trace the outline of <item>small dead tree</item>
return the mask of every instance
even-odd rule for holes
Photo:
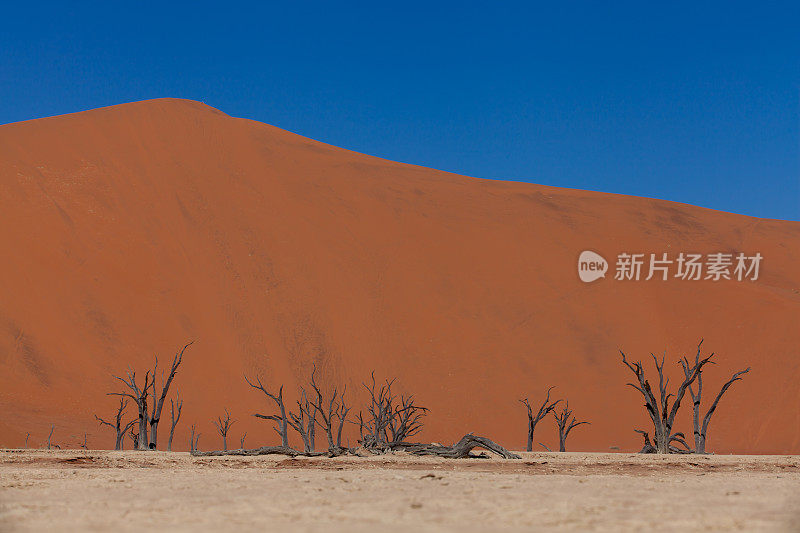
[[[255,383],[251,382],[245,374],[244,378],[248,385],[255,389],[259,390],[264,393],[267,397],[274,401],[279,410],[279,415],[268,415],[256,413],[252,416],[259,418],[275,421],[278,425],[275,429],[281,438],[281,446],[285,448],[289,448],[288,435],[288,418],[283,398],[283,386],[280,387],[277,395],[268,391],[262,383],[261,379],[257,375]]]
[[[136,379],[136,374],[134,370],[129,368],[126,379],[118,376],[112,376],[116,379],[120,381],[128,388],[128,392],[116,392],[108,393],[109,395],[122,396],[130,398],[136,403],[139,413],[139,432],[136,449],[143,450],[148,450],[148,437],[147,433],[148,417],[148,408],[147,406],[148,392],[152,385],[149,370],[145,376],[144,384],[140,387]]]
[[[314,409],[315,413],[319,415],[317,422],[320,428],[324,430],[328,441],[328,449],[331,454],[339,450],[333,437],[334,419],[338,416],[339,408],[338,393],[336,388],[334,388],[327,401],[324,401],[321,389],[316,382],[315,376],[316,368],[314,367],[311,376],[310,384],[316,396],[316,400],[311,400],[310,402]]]
[[[345,386],[340,396],[339,406],[335,413],[335,415],[338,421],[336,443],[336,447],[341,450],[342,448],[342,434],[344,425],[347,420],[348,414],[351,409],[346,403],[344,397],[346,390]]]
[[[383,451],[398,446],[420,431],[423,425],[422,419],[429,409],[415,404],[413,396],[394,395],[391,389],[395,380],[386,380],[384,384],[377,386],[373,371],[371,375],[371,384],[363,384],[370,396],[367,407],[367,417],[359,411],[358,420],[362,447],[376,451]]]
[[[193,340],[185,345],[180,351],[175,354],[169,373],[161,389],[159,396],[156,396],[156,380],[158,363],[158,359],[156,358],[153,370],[153,379],[151,384],[152,392],[152,412],[149,419],[150,429],[150,438],[149,445],[150,449],[156,449],[157,445],[157,432],[163,406],[166,398],[168,394],[169,388],[182,361],[183,354],[187,348],[193,344]]]
[[[191,424],[191,430],[189,447],[191,452],[194,452],[198,450],[198,446],[199,440],[201,434],[196,432],[196,428],[195,424]]]
[[[245,440],[247,433],[248,432],[244,432],[240,440],[240,449],[244,449],[245,447]]]
[[[212,421],[217,428],[217,429],[223,440],[223,450],[227,452],[227,435],[230,428],[235,422],[235,420],[231,420],[230,414],[226,408],[224,417],[218,417],[217,421]]]
[[[547,394],[545,399],[534,415],[534,413],[528,399],[526,398],[519,401],[527,407],[528,425],[527,444],[526,451],[531,452],[533,448],[533,436],[536,425],[548,414],[554,410],[557,405],[561,400],[550,403],[550,392],[555,387],[551,387],[547,390]]]
[[[51,448],[51,441],[54,430],[54,424],[51,424],[51,427],[50,432],[48,436],[47,443],[47,449],[50,450]]]
[[[88,434],[84,433],[84,440],[82,445],[81,446],[82,449],[88,449],[87,444],[87,435]]]
[[[102,426],[104,425],[109,427],[115,431],[115,450],[123,450],[124,436],[136,421],[135,419],[123,425],[122,420],[128,402],[127,398],[120,397],[119,401],[120,401],[117,413],[116,412],[115,422],[111,423],[99,417],[95,414],[94,416]]]
[[[24,448],[27,449],[28,447],[28,441],[30,436],[30,432],[27,432],[26,435]]]
[[[572,416],[573,411],[568,408],[568,401],[565,401],[563,409],[561,412],[553,411],[553,415],[556,421],[559,433],[559,452],[566,452],[566,440],[571,430],[576,427],[583,424],[590,424],[586,421],[577,421],[575,416]]]
[[[720,400],[723,395],[734,382],[741,380],[741,376],[749,372],[750,367],[733,374],[731,378],[724,384],[700,423],[700,410],[703,385],[702,374],[702,368],[697,374],[696,382],[697,386],[697,393],[694,388],[691,384],[688,389],[693,401],[693,430],[695,446],[694,452],[700,454],[706,453],[706,448],[707,432],[711,417],[715,411]],[[697,348],[694,365],[690,365],[689,361],[685,356],[680,362],[684,371],[684,375],[688,378],[693,366],[697,366],[700,360],[701,347],[703,340],[701,340]]]
[[[171,408],[171,423],[169,436],[167,448],[168,451],[171,451],[174,434],[175,429],[179,421],[181,414],[183,400],[182,400],[176,391],[176,396],[177,402],[170,398]]]
[[[305,389],[301,389],[301,399],[297,401],[298,413],[289,410],[287,423],[300,435],[304,448],[304,452],[313,452],[315,444],[315,417],[316,413],[313,406],[307,396]]]
[[[137,450],[138,448],[139,438],[139,434],[133,426],[131,426],[129,433],[129,438],[131,439],[132,445],[132,449]]]

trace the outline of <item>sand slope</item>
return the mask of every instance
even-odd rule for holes
[[[370,370],[394,377],[432,411],[424,437],[447,442],[468,431],[487,434],[511,448],[524,445],[526,416],[517,399],[538,396],[551,384],[591,426],[576,429],[569,439],[574,450],[639,449],[633,426],[647,427],[638,393],[624,386],[628,371],[619,363],[618,346],[638,357],[666,349],[672,362],[703,338],[720,362],[706,374],[708,395],[733,371],[750,364],[754,370],[725,397],[712,423],[708,447],[716,452],[800,453],[800,327],[800,223],[758,219],[662,201],[525,184],[480,180],[379,159],[322,144],[258,122],[234,118],[198,102],[161,99],[0,126],[0,444],[20,446],[29,430],[32,445],[39,445],[55,422],[57,442],[73,446],[88,431],[91,446],[112,446],[111,435],[97,428],[91,413],[110,414],[115,401],[104,394],[116,388],[110,373],[151,364],[154,353],[166,361],[186,340],[195,339],[176,384],[186,401],[177,445],[185,449],[188,424],[199,424],[206,447],[218,446],[210,421],[228,407],[237,419],[229,438],[236,442],[244,430],[250,445],[276,440],[269,426],[248,415],[265,407],[263,399],[243,385],[243,372],[261,372],[270,383],[286,383],[289,398],[315,362],[328,382],[347,383],[353,400]],[[759,281],[580,282],[574,269],[579,252],[591,248],[612,259],[620,252],[760,252],[765,260]],[[537,439],[553,446],[555,431],[549,421],[537,429]]]

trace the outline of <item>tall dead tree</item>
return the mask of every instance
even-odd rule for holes
[[[117,392],[107,393],[110,395],[127,397],[131,399],[136,403],[139,414],[139,432],[136,441],[137,442],[136,449],[143,450],[148,450],[148,436],[147,432],[148,418],[148,411],[147,402],[149,390],[152,384],[150,378],[150,371],[146,373],[144,384],[140,387],[137,382],[135,370],[129,368],[126,379],[118,376],[112,376],[116,379],[120,381],[128,388],[128,392]]]
[[[687,453],[691,451],[685,441],[685,437],[683,433],[672,431],[675,419],[682,400],[687,390],[697,378],[705,365],[710,361],[714,354],[704,358],[698,357],[696,362],[685,371],[685,377],[674,395],[667,392],[669,382],[669,378],[665,379],[663,370],[664,362],[664,356],[660,361],[651,353],[659,378],[659,399],[656,398],[648,381],[645,377],[643,368],[640,361],[629,363],[624,352],[620,350],[622,361],[637,378],[638,385],[631,383],[627,384],[641,393],[645,401],[644,406],[654,426],[653,442],[651,442],[647,432],[639,429],[633,430],[642,435],[644,439],[644,446],[640,453]],[[673,446],[673,443],[681,444],[683,449]],[[674,398],[670,406],[670,396]]]
[[[550,403],[550,392],[555,387],[550,387],[547,391],[546,397],[534,415],[534,413],[528,399],[526,398],[519,401],[527,407],[528,424],[527,445],[526,449],[528,452],[532,451],[533,439],[534,431],[537,424],[548,414],[554,410],[557,405],[561,400]]]
[[[230,414],[226,408],[224,417],[218,417],[217,421],[212,421],[217,428],[217,429],[223,440],[223,450],[227,452],[227,435],[231,426],[235,423],[235,420],[231,420]]]
[[[183,354],[188,347],[193,344],[193,340],[185,345],[180,351],[175,354],[169,373],[160,391],[160,395],[156,396],[156,381],[158,362],[157,356],[153,370],[153,378],[151,386],[152,390],[152,412],[150,416],[150,436],[149,445],[150,449],[157,449],[157,431],[164,403],[169,391],[169,388],[182,361]]]
[[[119,404],[114,423],[111,423],[99,417],[95,414],[94,416],[102,426],[104,425],[109,427],[115,431],[115,450],[122,450],[124,445],[124,438],[129,429],[136,423],[135,419],[123,425],[122,420],[128,402],[127,398],[121,397],[119,399]]]
[[[263,385],[260,377],[256,376],[256,383],[251,382],[245,374],[244,378],[248,385],[262,392],[275,403],[279,411],[279,415],[268,415],[256,413],[253,416],[264,419],[274,421],[278,424],[275,429],[281,438],[282,447],[289,448],[288,435],[288,417],[283,398],[283,386],[280,387],[277,395],[270,392]]]
[[[586,421],[582,421],[578,422],[575,416],[572,416],[573,411],[568,408],[568,401],[565,401],[563,409],[561,412],[553,411],[553,415],[555,418],[559,433],[559,452],[566,452],[566,440],[571,430],[576,427],[583,424],[590,424]]]
[[[744,369],[733,374],[731,378],[724,384],[710,407],[704,416],[701,425],[700,414],[703,385],[702,370],[698,372],[696,380],[697,390],[695,393],[694,387],[690,385],[689,391],[693,401],[693,430],[695,446],[694,451],[696,453],[702,454],[706,453],[707,432],[711,417],[715,411],[720,400],[723,395],[734,382],[741,380],[741,376],[749,372],[751,367]],[[692,367],[685,356],[680,362],[684,371],[684,375],[688,377]],[[697,348],[694,366],[697,365],[700,359],[701,347],[703,340],[701,340]]]
[[[176,392],[176,401],[170,398],[171,408],[171,423],[169,436],[167,448],[168,451],[171,451],[174,434],[175,429],[179,421],[181,415],[183,399],[180,399],[179,393]]]

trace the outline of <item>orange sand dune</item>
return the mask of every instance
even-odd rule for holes
[[[115,400],[105,394],[118,388],[110,374],[151,364],[156,353],[164,363],[186,340],[195,339],[175,384],[185,402],[176,448],[186,449],[189,424],[199,424],[202,448],[221,446],[210,422],[227,407],[237,420],[228,438],[235,444],[246,430],[248,446],[277,441],[268,424],[249,415],[267,408],[264,398],[244,385],[242,373],[261,373],[270,384],[285,383],[290,400],[315,363],[328,382],[347,383],[351,400],[363,400],[359,385],[374,368],[378,377],[394,377],[432,411],[422,438],[448,442],[468,431],[486,434],[514,449],[524,446],[527,422],[519,398],[539,399],[550,384],[590,426],[575,428],[568,442],[571,450],[639,449],[641,440],[632,427],[648,427],[644,412],[617,351],[620,347],[638,359],[666,349],[673,382],[677,380],[676,360],[703,338],[719,361],[706,372],[707,397],[735,370],[752,365],[752,371],[723,398],[711,425],[708,448],[717,452],[800,453],[800,267],[800,223],[750,218],[671,202],[518,183],[481,180],[379,159],[319,143],[258,122],[233,117],[194,101],[162,99],[1,126],[0,139],[0,446],[20,446],[30,431],[32,447],[42,444],[52,422],[55,442],[74,447],[88,431],[90,447],[113,447],[113,435],[97,426],[92,413],[111,416]],[[577,278],[576,260],[584,249],[596,250],[613,262],[619,252],[760,252],[764,257],[759,281],[615,281],[611,277],[586,285]],[[552,421],[539,426],[535,439],[552,446],[557,442]],[[679,429],[688,430],[688,405]],[[162,447],[169,431],[161,424]]]

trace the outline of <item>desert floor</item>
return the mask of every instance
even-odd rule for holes
[[[0,530],[165,530],[384,531],[627,530],[684,531],[691,530],[800,531],[800,456],[641,456],[633,454],[553,453],[525,453],[522,460],[477,459],[447,460],[403,455],[331,458],[245,457],[192,457],[186,453],[85,451],[0,450]]]

